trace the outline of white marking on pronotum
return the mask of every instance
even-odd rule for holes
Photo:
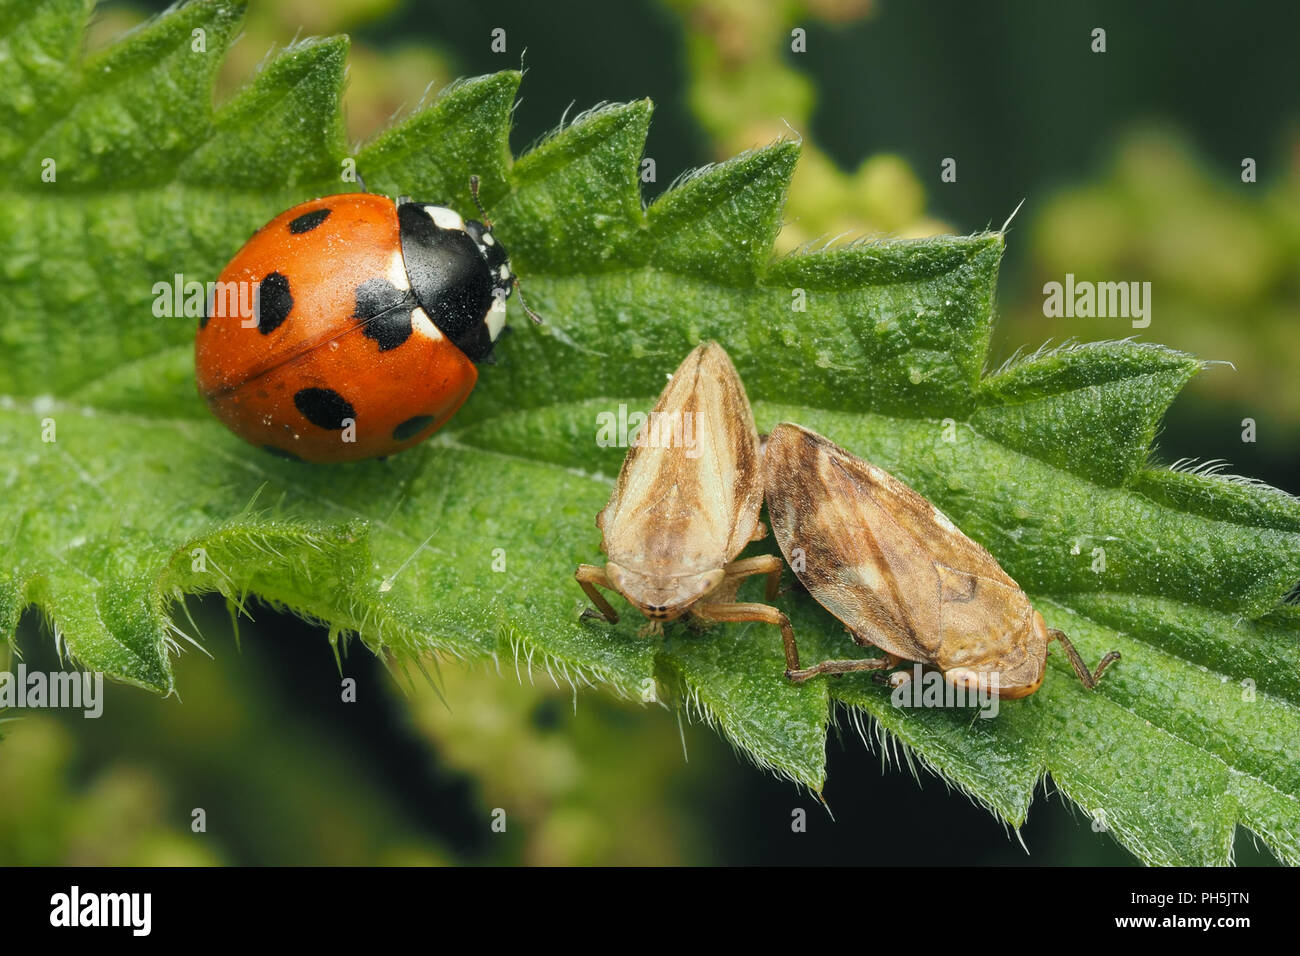
[[[426,206],[425,210],[439,228],[450,230],[464,230],[464,223],[462,217],[455,211],[446,207]]]
[[[495,244],[495,241],[491,233],[485,233],[482,237],[482,242],[484,245],[491,246]]]
[[[504,297],[494,297],[493,303],[486,317],[486,321],[491,341],[496,341],[506,321],[507,313]]]
[[[410,288],[409,280],[402,253],[399,249],[391,254],[386,277],[397,290],[405,290]]]

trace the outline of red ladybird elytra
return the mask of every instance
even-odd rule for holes
[[[330,196],[305,202],[280,214],[256,232],[222,271],[196,335],[196,375],[199,390],[216,416],[240,437],[276,455],[314,462],[334,462],[388,456],[427,439],[457,411],[477,382],[476,363],[491,362],[493,345],[505,327],[505,300],[519,284],[488,220],[464,220],[451,208],[364,192]],[[477,178],[470,183],[477,204]]]

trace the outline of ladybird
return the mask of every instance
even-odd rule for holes
[[[451,208],[365,192],[328,196],[293,206],[259,229],[232,258],[213,287],[196,335],[196,376],[199,391],[215,415],[241,438],[278,456],[323,463],[389,456],[427,439],[459,409],[477,382],[477,363],[491,363],[494,344],[505,329],[506,299],[519,284],[480,204],[481,220],[465,220]],[[478,205],[477,178],[470,187]]]

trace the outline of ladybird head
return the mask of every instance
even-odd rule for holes
[[[498,303],[504,303],[514,289],[519,289],[520,283],[510,266],[508,253],[492,233],[492,226],[479,194],[480,181],[478,175],[471,175],[469,184],[472,197],[483,221],[471,220],[466,223],[466,229],[478,244],[490,271],[496,278],[497,283],[493,291]],[[520,305],[533,322],[540,324],[542,318],[525,303],[520,290]]]
[[[491,226],[477,220],[467,220],[464,224],[465,231],[475,242],[487,265],[494,282],[494,290],[500,298],[506,298],[512,293],[517,283],[517,278],[511,269],[507,251],[494,234]]]
[[[478,363],[489,359],[493,345],[505,327],[506,302],[515,281],[505,252],[492,236],[491,229],[476,221],[465,222],[454,209],[413,201],[401,201],[397,207],[402,254],[412,292],[429,318],[467,357]]]
[[[465,233],[475,242],[487,268],[492,287],[493,304],[487,319],[491,338],[494,342],[503,329],[506,315],[506,301],[518,286],[518,280],[511,268],[507,251],[494,235],[490,225],[477,220],[467,220],[464,224]]]

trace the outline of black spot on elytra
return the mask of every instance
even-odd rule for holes
[[[292,234],[301,234],[312,230],[321,224],[331,213],[331,209],[325,208],[302,214],[289,222],[288,227]]]
[[[293,306],[293,299],[287,277],[278,272],[271,272],[259,284],[257,303],[258,329],[265,336],[280,326],[287,318]]]
[[[303,460],[299,456],[288,450],[272,445],[262,445],[263,450],[275,456],[286,460],[297,461]]]
[[[409,290],[399,290],[385,278],[377,277],[365,281],[355,289],[356,306],[353,317],[366,321],[363,327],[364,335],[378,342],[380,351],[387,351],[402,345],[412,334],[412,311],[417,304],[413,295]]]
[[[198,328],[201,330],[206,327],[214,311],[215,299],[215,288],[210,286],[209,291],[204,300],[204,309],[199,318]]]
[[[434,416],[424,415],[417,415],[402,422],[394,428],[392,436],[395,441],[405,441],[416,436],[435,421]]]
[[[296,392],[294,396],[294,404],[307,420],[320,428],[332,430],[341,430],[344,426],[343,420],[347,418],[355,419],[355,412],[352,405],[337,392],[331,389],[319,388],[306,388]]]

